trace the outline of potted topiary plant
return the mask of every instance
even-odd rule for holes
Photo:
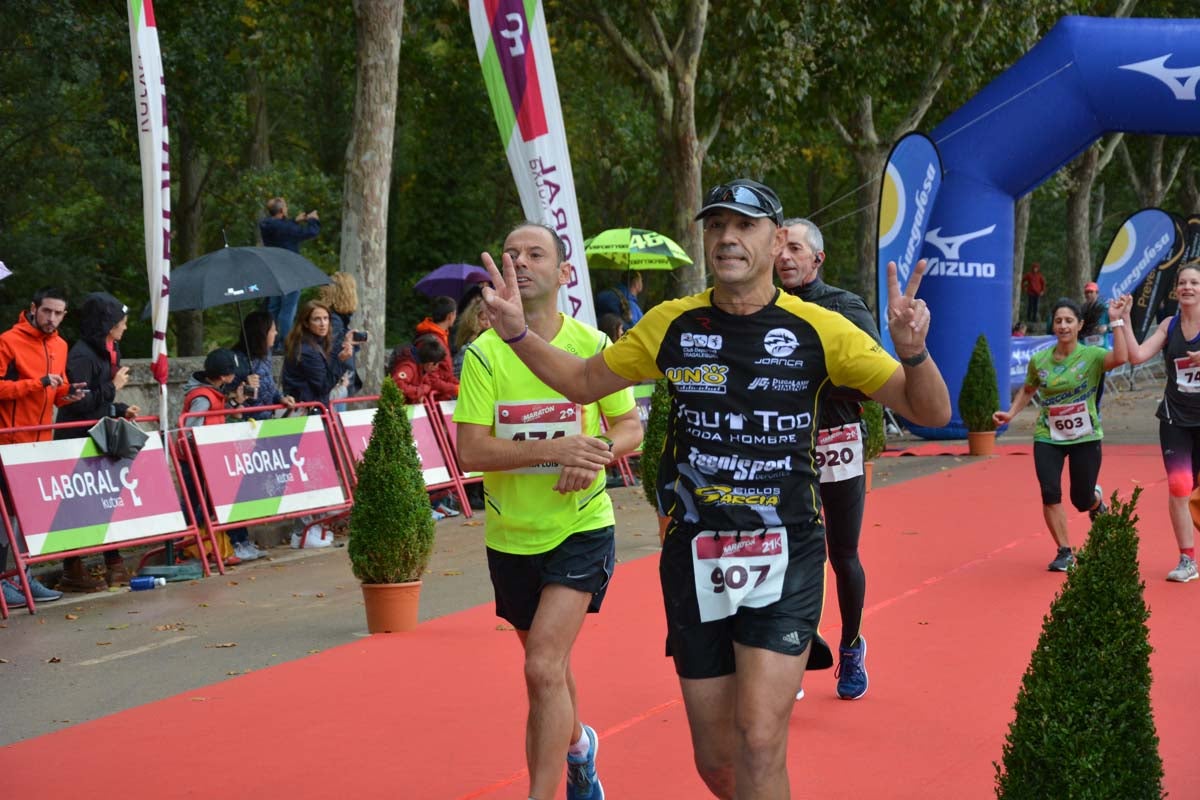
[[[357,471],[358,480],[349,525],[348,551],[354,575],[361,581],[369,633],[410,631],[416,627],[421,577],[431,555],[435,527],[421,467],[403,397],[390,378],[385,378],[374,419],[372,436]]]
[[[865,491],[870,491],[872,482],[874,460],[882,453],[886,446],[886,432],[883,408],[880,403],[873,401],[864,401],[862,405],[862,420],[865,431],[864,452]]]
[[[965,372],[958,399],[959,411],[968,433],[968,449],[970,455],[990,455],[994,450],[995,426],[992,414],[999,409],[999,397],[997,376],[986,337],[980,333],[977,339]]]
[[[658,511],[658,503],[656,490],[658,467],[666,437],[670,407],[670,397],[667,380],[659,379],[655,384],[642,443],[641,474],[644,495],[648,503]],[[669,518],[659,514],[659,535],[661,544],[665,536],[667,522]]]

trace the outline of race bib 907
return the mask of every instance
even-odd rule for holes
[[[778,601],[781,596],[788,559],[788,550],[786,528],[775,527],[757,531],[744,532],[728,531],[721,532],[705,531],[697,535],[692,541],[694,577],[701,621],[708,622],[732,616],[741,606],[759,608]]]

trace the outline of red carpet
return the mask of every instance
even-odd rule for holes
[[[0,749],[4,797],[42,797],[62,764],[97,781],[119,763],[128,789],[161,800],[186,797],[271,798],[383,797],[427,800],[525,797],[523,742],[524,703],[518,643],[483,606],[427,623],[413,634],[371,637],[307,658]],[[834,698],[832,671],[810,674],[793,719],[789,753],[794,797],[830,798],[983,798],[993,796],[993,762],[999,759],[1015,696],[1044,615],[1062,576],[1044,571],[1054,549],[1043,526],[1030,457],[991,459],[870,493],[862,551],[869,578],[865,632],[869,642],[870,693],[853,704]],[[654,557],[621,565],[602,614],[587,621],[574,660],[584,718],[601,733],[600,767],[610,798],[706,797],[691,763],[686,723],[673,671],[662,653],[662,619]],[[1192,704],[1197,689],[1199,585],[1166,584],[1162,576],[1178,561],[1166,516],[1165,485],[1157,447],[1106,447],[1102,484],[1127,496],[1138,481],[1147,488],[1141,500],[1142,562],[1152,616],[1154,702],[1168,789],[1173,797],[1193,797],[1200,778]],[[836,641],[836,603],[831,593],[824,634]],[[1087,516],[1071,515],[1072,537],[1081,545]]]
[[[951,442],[923,442],[887,449],[881,453],[881,457],[922,456],[965,456],[969,455],[967,443]],[[995,447],[995,455],[1032,455],[1032,444],[1018,445],[1005,445],[997,443]]]

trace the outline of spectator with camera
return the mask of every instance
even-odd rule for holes
[[[245,382],[244,395],[248,406],[284,405],[291,409],[295,404],[294,398],[281,392],[273,377],[273,363],[271,357],[278,331],[275,321],[266,310],[256,310],[243,320],[241,338],[232,350],[243,358],[248,370],[246,376],[240,376],[234,384]],[[254,412],[246,412],[246,417],[262,420],[272,418],[275,412],[265,410]]]
[[[259,221],[259,229],[264,246],[284,248],[298,254],[301,242],[316,237],[320,230],[320,221],[316,210],[299,213],[294,220],[288,218],[288,208],[286,200],[281,197],[272,197],[266,204],[267,217]],[[296,316],[300,292],[295,291],[267,299],[267,309],[277,323],[280,337],[286,341]]]
[[[356,281],[352,275],[340,271],[331,275],[331,283],[321,287],[319,291],[319,300],[329,308],[332,340],[335,344],[343,344],[347,339],[351,342],[352,356],[344,362],[345,371],[340,382],[331,393],[331,399],[340,399],[357,395],[361,392],[363,382],[357,371],[356,358],[361,346],[367,342],[368,336],[366,332],[352,329],[352,315],[356,312],[358,304]]]
[[[121,365],[120,342],[127,328],[127,307],[110,293],[97,292],[86,296],[80,308],[80,339],[71,346],[67,360],[67,377],[73,385],[83,385],[83,398],[59,409],[56,421],[60,423],[87,420],[99,420],[106,417],[133,419],[141,412],[137,406],[119,402],[116,395],[128,384],[130,369]],[[103,579],[88,573],[80,556],[64,558],[64,569],[59,588],[73,592],[94,592],[129,583],[130,575],[118,549],[104,552],[105,574]],[[55,429],[54,439],[82,438],[88,435],[88,427]]]

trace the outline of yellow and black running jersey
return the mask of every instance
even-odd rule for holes
[[[765,308],[746,316],[730,315],[713,305],[710,291],[658,305],[603,354],[609,368],[626,379],[639,381],[667,376],[672,399],[671,416],[658,477],[659,508],[687,529],[748,531],[773,526],[806,526],[819,522],[818,474],[812,454],[822,400],[831,385],[846,386],[871,394],[882,386],[899,366],[877,343],[841,315],[779,292]]]

